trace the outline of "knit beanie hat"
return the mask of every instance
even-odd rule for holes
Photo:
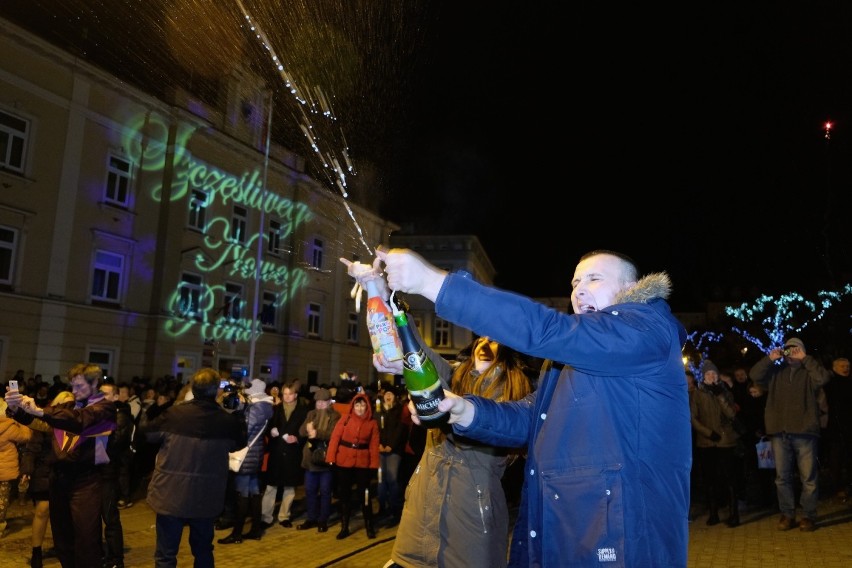
[[[719,369],[711,360],[707,359],[702,363],[700,370],[700,375],[702,380],[706,373],[710,371],[715,371],[718,375]]]

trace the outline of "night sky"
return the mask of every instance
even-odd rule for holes
[[[852,144],[852,8],[841,2],[697,2],[663,10],[649,3],[632,4],[473,0],[322,2],[243,0],[299,77],[333,95],[348,149],[358,169],[350,197],[399,224],[412,224],[418,233],[478,234],[495,266],[499,286],[533,296],[566,296],[579,255],[594,248],[613,248],[635,257],[642,272],[667,270],[674,280],[673,308],[682,311],[703,311],[707,301],[747,301],[759,295],[837,289],[852,279],[852,239],[850,233]],[[87,59],[116,67],[125,79],[150,88],[186,76],[222,75],[216,63],[249,51],[231,2],[31,0],[0,3],[0,15],[38,26],[56,42],[68,44]],[[284,111],[272,132],[299,133]],[[155,71],[163,63],[193,68],[193,74]],[[308,155],[300,140],[290,138],[294,150]],[[133,60],[144,62],[141,72],[130,72]],[[824,122],[835,123],[827,141]]]
[[[447,8],[438,27],[434,61],[423,69],[425,89],[416,103],[428,112],[416,128],[419,150],[405,165],[412,192],[395,195],[387,216],[399,221],[416,219],[418,228],[479,234],[498,271],[498,285],[534,296],[568,295],[575,262],[582,253],[595,248],[612,248],[634,256],[643,272],[668,270],[674,279],[674,309],[702,311],[707,300],[747,301],[760,294],[835,289],[852,275],[852,237],[850,233],[850,137],[852,133],[852,16],[842,3],[708,3],[682,11],[649,12],[648,3],[624,12],[607,3],[583,12],[564,4],[511,2],[483,9]],[[826,140],[824,122],[836,124]]]

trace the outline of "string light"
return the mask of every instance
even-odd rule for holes
[[[805,330],[811,323],[821,320],[830,309],[842,301],[844,297],[852,293],[852,284],[847,284],[839,291],[820,290],[817,294],[818,298],[816,302],[805,299],[801,293],[793,292],[779,296],[762,295],[751,305],[744,303],[737,307],[726,307],[725,313],[744,323],[758,322],[761,327],[762,338],[734,325],[731,330],[756,346],[764,353],[783,345],[785,337]],[[829,122],[826,128],[830,128]]]
[[[701,380],[699,369],[702,362],[709,357],[710,344],[720,342],[725,334],[706,331],[701,332],[695,331],[688,334],[684,347],[684,349],[691,344],[693,349],[700,355],[699,360],[695,361],[688,357],[684,357],[684,365],[691,370],[698,381]]]

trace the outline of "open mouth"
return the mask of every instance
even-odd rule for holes
[[[597,311],[595,307],[590,305],[582,305],[579,307],[581,313],[589,313]]]
[[[476,351],[476,358],[481,361],[492,361],[494,358],[494,354],[488,342],[484,342]]]

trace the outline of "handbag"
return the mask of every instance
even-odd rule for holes
[[[326,460],[328,447],[328,442],[324,440],[311,441],[312,446],[310,459],[311,465],[322,466],[327,466],[328,464]]]
[[[250,448],[264,432],[266,425],[266,420],[263,426],[247,446],[233,452],[229,452],[229,469],[234,472],[238,472],[244,461]]]
[[[776,466],[775,461],[774,453],[772,449],[771,440],[767,437],[763,437],[757,442],[756,446],[758,465],[759,469],[775,469]]]

